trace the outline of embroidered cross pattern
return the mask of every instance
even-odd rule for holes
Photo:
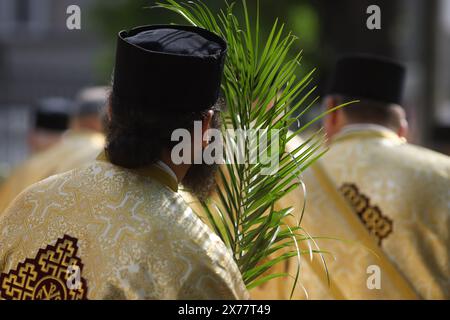
[[[382,240],[388,237],[393,230],[393,221],[383,214],[378,206],[371,205],[368,197],[361,193],[355,184],[346,183],[341,186],[340,190],[344,196],[355,210],[358,216],[370,233],[376,237],[378,241],[378,245],[382,245]]]
[[[55,246],[49,245],[44,249],[40,249],[34,259],[27,259],[23,262],[18,264],[16,269],[0,275],[0,299],[29,300],[77,300],[86,299],[87,295],[87,281],[80,276],[80,283],[76,286],[70,286],[70,275],[68,271],[70,267],[77,267],[81,274],[83,265],[80,258],[76,256],[78,250],[77,239],[64,234],[64,237],[57,240]]]

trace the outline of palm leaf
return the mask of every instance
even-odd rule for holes
[[[323,254],[312,237],[299,226],[288,226],[286,220],[291,214],[291,208],[276,209],[275,205],[283,196],[302,185],[298,175],[325,153],[323,134],[319,132],[293,151],[287,154],[284,147],[295,135],[303,131],[323,115],[307,123],[294,133],[289,132],[289,127],[299,119],[318,100],[315,96],[315,87],[310,87],[314,70],[307,72],[305,76],[298,78],[301,56],[301,52],[291,55],[296,38],[292,33],[286,33],[284,25],[276,19],[267,38],[262,41],[260,33],[259,2],[257,5],[255,26],[252,23],[246,1],[242,0],[241,5],[243,18],[241,22],[234,13],[236,4],[225,2],[225,8],[214,14],[202,1],[181,2],[174,0],[166,0],[157,6],[173,11],[182,16],[191,24],[205,28],[225,38],[229,46],[222,87],[228,110],[223,116],[224,134],[226,129],[263,129],[270,133],[272,129],[277,129],[282,147],[277,150],[269,145],[261,148],[245,144],[243,150],[244,164],[235,163],[236,154],[232,155],[220,169],[219,178],[221,187],[217,188],[218,202],[203,203],[207,218],[215,231],[230,249],[248,288],[252,288],[275,278],[287,275],[283,273],[266,274],[276,265],[296,256],[298,263],[296,275],[289,275],[295,279],[291,294],[293,293],[299,277],[301,255],[306,253],[310,255],[319,253],[324,264]],[[270,176],[261,173],[265,166],[262,162],[252,163],[251,157],[256,149],[266,152],[279,160],[279,170]],[[303,241],[309,245],[307,250],[301,250],[300,245]],[[308,243],[313,242],[314,248]]]

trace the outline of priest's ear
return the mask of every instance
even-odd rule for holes
[[[330,138],[337,134],[345,124],[345,116],[340,108],[334,111],[327,115],[324,119],[324,128],[328,137]],[[340,103],[339,99],[334,96],[330,95],[326,96],[324,101],[325,111],[327,111],[339,105]]]
[[[208,110],[204,115],[202,121],[202,136],[203,138],[202,143],[202,147],[205,148],[206,148],[209,143],[211,137],[209,135],[209,129],[211,129],[212,125],[212,120],[214,115],[214,111],[212,110]]]
[[[112,112],[111,99],[108,100],[109,102],[106,107],[105,118],[106,116],[107,121],[110,121],[112,116]]]
[[[407,138],[409,133],[409,126],[405,110],[401,106],[397,105],[393,105],[391,108],[391,113],[394,115],[396,131],[399,137],[403,138]]]

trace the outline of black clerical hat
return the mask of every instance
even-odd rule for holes
[[[401,104],[406,73],[405,67],[399,63],[387,58],[370,55],[348,55],[338,60],[331,81],[328,94],[338,94],[354,98],[368,99],[383,102],[390,103]]]
[[[42,99],[36,102],[34,108],[35,108],[34,121],[35,128],[38,129],[52,131],[64,131],[68,129],[73,106],[72,101],[64,98],[56,97]]]
[[[219,36],[204,29],[191,26],[159,25],[137,27],[129,31],[121,31],[118,36],[116,60],[113,83],[113,94],[115,98],[125,102],[120,104],[121,108],[128,108],[145,109],[134,111],[146,113],[146,111],[169,112],[176,110],[183,111],[200,111],[212,107],[218,99],[227,48],[226,42]]]

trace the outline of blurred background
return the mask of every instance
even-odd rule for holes
[[[0,171],[15,166],[28,156],[27,135],[34,103],[39,99],[54,96],[73,98],[81,88],[96,85],[105,85],[109,83],[113,66],[116,36],[118,31],[142,24],[171,23],[184,23],[176,15],[162,9],[154,8],[155,0],[0,0]],[[408,74],[405,104],[408,114],[411,130],[410,141],[450,155],[450,0],[338,0],[260,0],[263,32],[268,32],[277,17],[298,36],[297,49],[305,51],[301,73],[316,68],[315,81],[320,96],[326,86],[327,78],[337,57],[343,53],[354,52],[376,53],[403,61],[408,66]],[[367,7],[374,4],[381,8],[381,30],[370,30],[366,27]],[[78,5],[81,10],[81,30],[69,30],[65,24],[69,15],[66,11],[70,5]],[[204,1],[215,11],[223,6],[223,1],[218,0]],[[308,117],[321,112],[318,104]],[[248,5],[254,5],[256,0],[248,0]]]

